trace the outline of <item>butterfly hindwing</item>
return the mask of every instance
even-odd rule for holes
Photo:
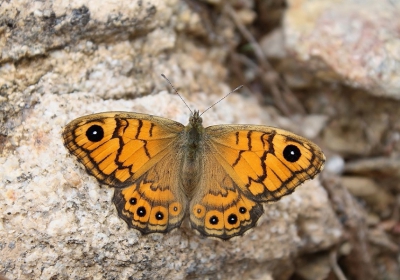
[[[257,221],[263,212],[263,208],[261,204],[248,198],[212,154],[210,149],[205,155],[205,159],[201,168],[201,180],[195,192],[190,204],[190,221],[193,228],[203,235],[208,236],[215,237],[226,240],[236,236],[243,235],[244,232],[255,226]]]
[[[139,230],[144,234],[158,232],[168,232],[175,228],[180,226],[186,212],[187,199],[184,195],[177,187],[179,184],[179,176],[170,173],[181,168],[181,161],[173,157],[174,153],[170,151],[168,154],[153,166],[130,186],[122,189],[115,189],[113,201],[116,206],[119,215],[129,226]]]

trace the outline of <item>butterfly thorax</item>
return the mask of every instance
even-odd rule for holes
[[[202,119],[199,114],[199,111],[194,111],[189,120],[189,124],[186,126],[185,130],[187,142],[187,148],[186,146],[188,158],[189,161],[196,161],[198,156],[201,151],[203,143],[203,136],[204,128],[202,124]]]
[[[204,146],[204,128],[202,124],[202,119],[198,111],[194,111],[189,120],[189,124],[185,128],[185,157],[183,163],[183,179],[185,191],[190,198],[193,192],[197,185],[200,179],[199,174],[201,174],[200,170],[202,166],[202,158]]]

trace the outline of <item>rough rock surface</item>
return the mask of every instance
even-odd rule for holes
[[[338,82],[362,89],[374,95],[390,97],[400,99],[400,23],[399,19],[400,1],[377,1],[373,0],[363,1],[354,0],[342,1],[324,0],[320,1],[300,0],[288,1],[288,8],[284,20],[285,46],[288,52],[301,63],[301,67],[309,70],[309,74],[302,71],[296,73],[300,66],[293,67],[292,78],[298,86],[305,83],[321,81]]]
[[[12,279],[49,279],[53,277],[64,279],[92,277],[96,279],[130,279],[165,278],[184,279],[189,276],[201,277],[241,279],[244,274],[260,280],[268,274],[284,280],[294,269],[292,258],[302,251],[311,252],[331,247],[341,237],[341,228],[329,204],[327,195],[316,179],[301,187],[293,194],[276,203],[265,206],[265,214],[255,229],[245,236],[226,242],[209,239],[197,235],[187,226],[168,234],[143,236],[135,230],[128,229],[124,221],[119,219],[112,201],[113,190],[99,185],[67,152],[60,137],[62,126],[71,119],[92,112],[114,110],[137,111],[157,114],[184,122],[189,116],[188,110],[176,96],[163,93],[133,100],[103,100],[91,93],[78,93],[66,95],[45,94],[40,97],[40,103],[26,112],[23,124],[15,128],[10,140],[14,147],[8,147],[1,160],[2,187],[0,205],[2,216],[0,270]],[[256,103],[237,96],[231,96],[229,101],[206,113],[205,123],[230,122],[232,116],[250,106],[253,111],[239,116],[242,120],[256,122],[255,115],[262,114]]]
[[[169,234],[143,236],[135,230],[129,229],[119,217],[111,201],[113,190],[105,186],[100,186],[67,152],[62,143],[61,130],[65,124],[77,117],[96,112],[118,110],[141,112],[167,117],[186,124],[190,112],[177,96],[164,92],[170,87],[159,75],[165,74],[193,108],[203,110],[231,90],[226,82],[228,71],[227,62],[232,46],[238,43],[235,27],[222,11],[216,20],[189,5],[193,1],[103,1],[100,6],[97,1],[72,0],[68,1],[39,1],[21,0],[0,2],[0,262],[0,273],[11,279],[194,279],[198,278],[221,279],[287,279],[294,274],[299,256],[321,252],[337,245],[342,237],[342,227],[333,210],[328,195],[317,179],[298,188],[295,193],[274,204],[265,205],[265,212],[256,228],[243,237],[223,242],[196,235],[187,225]],[[294,128],[299,134],[316,135],[325,121],[317,118],[309,117],[292,122],[269,107],[263,107],[253,98],[233,94],[204,115],[205,125],[225,123],[252,123]],[[298,127],[303,120],[307,122],[307,127]]]

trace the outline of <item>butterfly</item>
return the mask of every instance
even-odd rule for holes
[[[113,200],[119,215],[128,225],[144,234],[157,233],[166,233],[180,226],[183,220],[188,217],[192,228],[204,236],[219,238],[225,240],[241,235],[255,226],[257,221],[263,213],[263,203],[275,201],[293,192],[295,188],[307,180],[314,178],[323,168],[325,157],[320,148],[309,140],[287,131],[262,125],[217,125],[203,128],[201,114],[194,110],[186,126],[173,120],[146,114],[126,112],[104,112],[81,117],[70,122],[64,129],[62,135],[66,147],[85,167],[88,173],[97,178],[100,183],[115,188]]]

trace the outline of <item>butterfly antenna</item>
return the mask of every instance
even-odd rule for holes
[[[227,97],[232,93],[242,88],[244,86],[242,85],[239,86],[227,94],[222,98],[218,101],[216,102],[205,110],[206,111],[204,111],[199,115],[201,116],[207,111],[219,103]]]
[[[193,112],[185,101],[175,88],[169,80],[164,74],[161,74],[161,75],[164,79],[168,81],[168,82],[175,92],[187,107],[193,115]]]

